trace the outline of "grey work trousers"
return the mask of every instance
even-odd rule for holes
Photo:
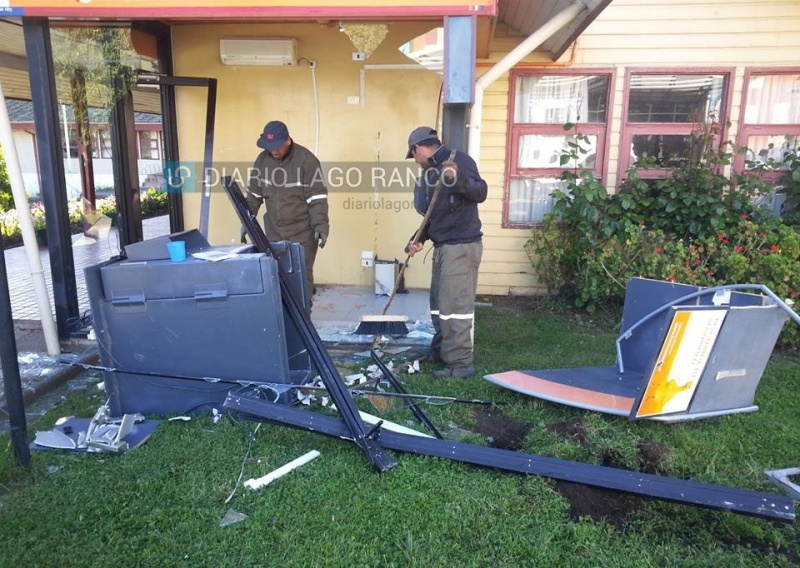
[[[313,302],[314,286],[315,288],[314,279],[313,268],[318,248],[318,241],[312,237],[311,239],[305,238],[299,240],[299,244],[303,247],[304,252],[305,270],[304,269],[309,305],[309,310],[312,306]]]
[[[479,268],[483,249],[481,240],[473,243],[447,244],[434,248],[430,301],[431,317],[435,333],[431,346],[431,351],[438,354],[447,366],[453,368],[467,367],[473,364],[474,330],[474,308]]]

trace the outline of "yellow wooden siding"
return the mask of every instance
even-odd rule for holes
[[[613,191],[624,172],[619,172],[619,161],[625,79],[628,68],[660,68],[682,73],[694,67],[719,67],[734,68],[728,139],[736,139],[746,67],[800,66],[800,0],[678,0],[659,2],[652,0],[614,0],[582,34],[574,54],[569,50],[551,68],[562,68],[575,55],[571,67],[577,69],[616,68],[616,80],[611,86],[613,98],[609,119],[610,138],[605,175],[607,187]],[[480,167],[484,176],[490,183],[490,195],[481,210],[484,227],[484,255],[479,282],[480,293],[505,294],[526,294],[543,292],[523,247],[530,235],[530,229],[502,229],[503,198],[505,181],[507,126],[501,117],[508,116],[509,88],[508,76],[504,76],[487,90],[484,102]],[[523,39],[517,32],[498,25],[489,61],[497,61]],[[546,55],[535,52],[524,59],[520,67],[548,72]]]

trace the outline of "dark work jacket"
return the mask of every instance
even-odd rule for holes
[[[262,203],[267,207],[264,217],[264,230],[270,241],[287,240],[305,243],[314,240],[313,232],[319,232],[327,237],[329,233],[329,224],[327,190],[319,161],[310,150],[292,141],[290,152],[281,160],[274,159],[268,151],[263,151],[259,154],[249,175],[247,202],[251,212],[256,215]]]
[[[445,244],[469,243],[479,241],[482,236],[478,205],[486,200],[488,188],[486,182],[481,178],[474,160],[466,153],[456,150],[453,159],[459,170],[454,184],[442,184],[430,218],[419,240],[421,244],[430,239],[436,247]],[[426,212],[435,187],[440,177],[442,164],[450,159],[451,149],[441,145],[428,161],[430,165],[416,181],[414,192],[414,202],[416,210],[423,216]]]

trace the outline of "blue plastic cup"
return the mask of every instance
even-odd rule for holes
[[[177,241],[172,241],[167,243],[168,250],[170,259],[173,262],[182,262],[186,260],[186,252],[185,241],[181,240]]]

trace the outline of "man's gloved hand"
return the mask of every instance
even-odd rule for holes
[[[452,187],[455,183],[457,179],[458,173],[458,166],[453,160],[449,160],[444,162],[443,161],[441,173],[444,184],[447,187]]]
[[[321,231],[315,231],[314,236],[318,243],[319,248],[324,248],[325,245],[327,241],[327,235]]]
[[[246,244],[247,242],[247,233],[246,229],[244,225],[241,226],[240,235],[240,243],[242,244]]]

